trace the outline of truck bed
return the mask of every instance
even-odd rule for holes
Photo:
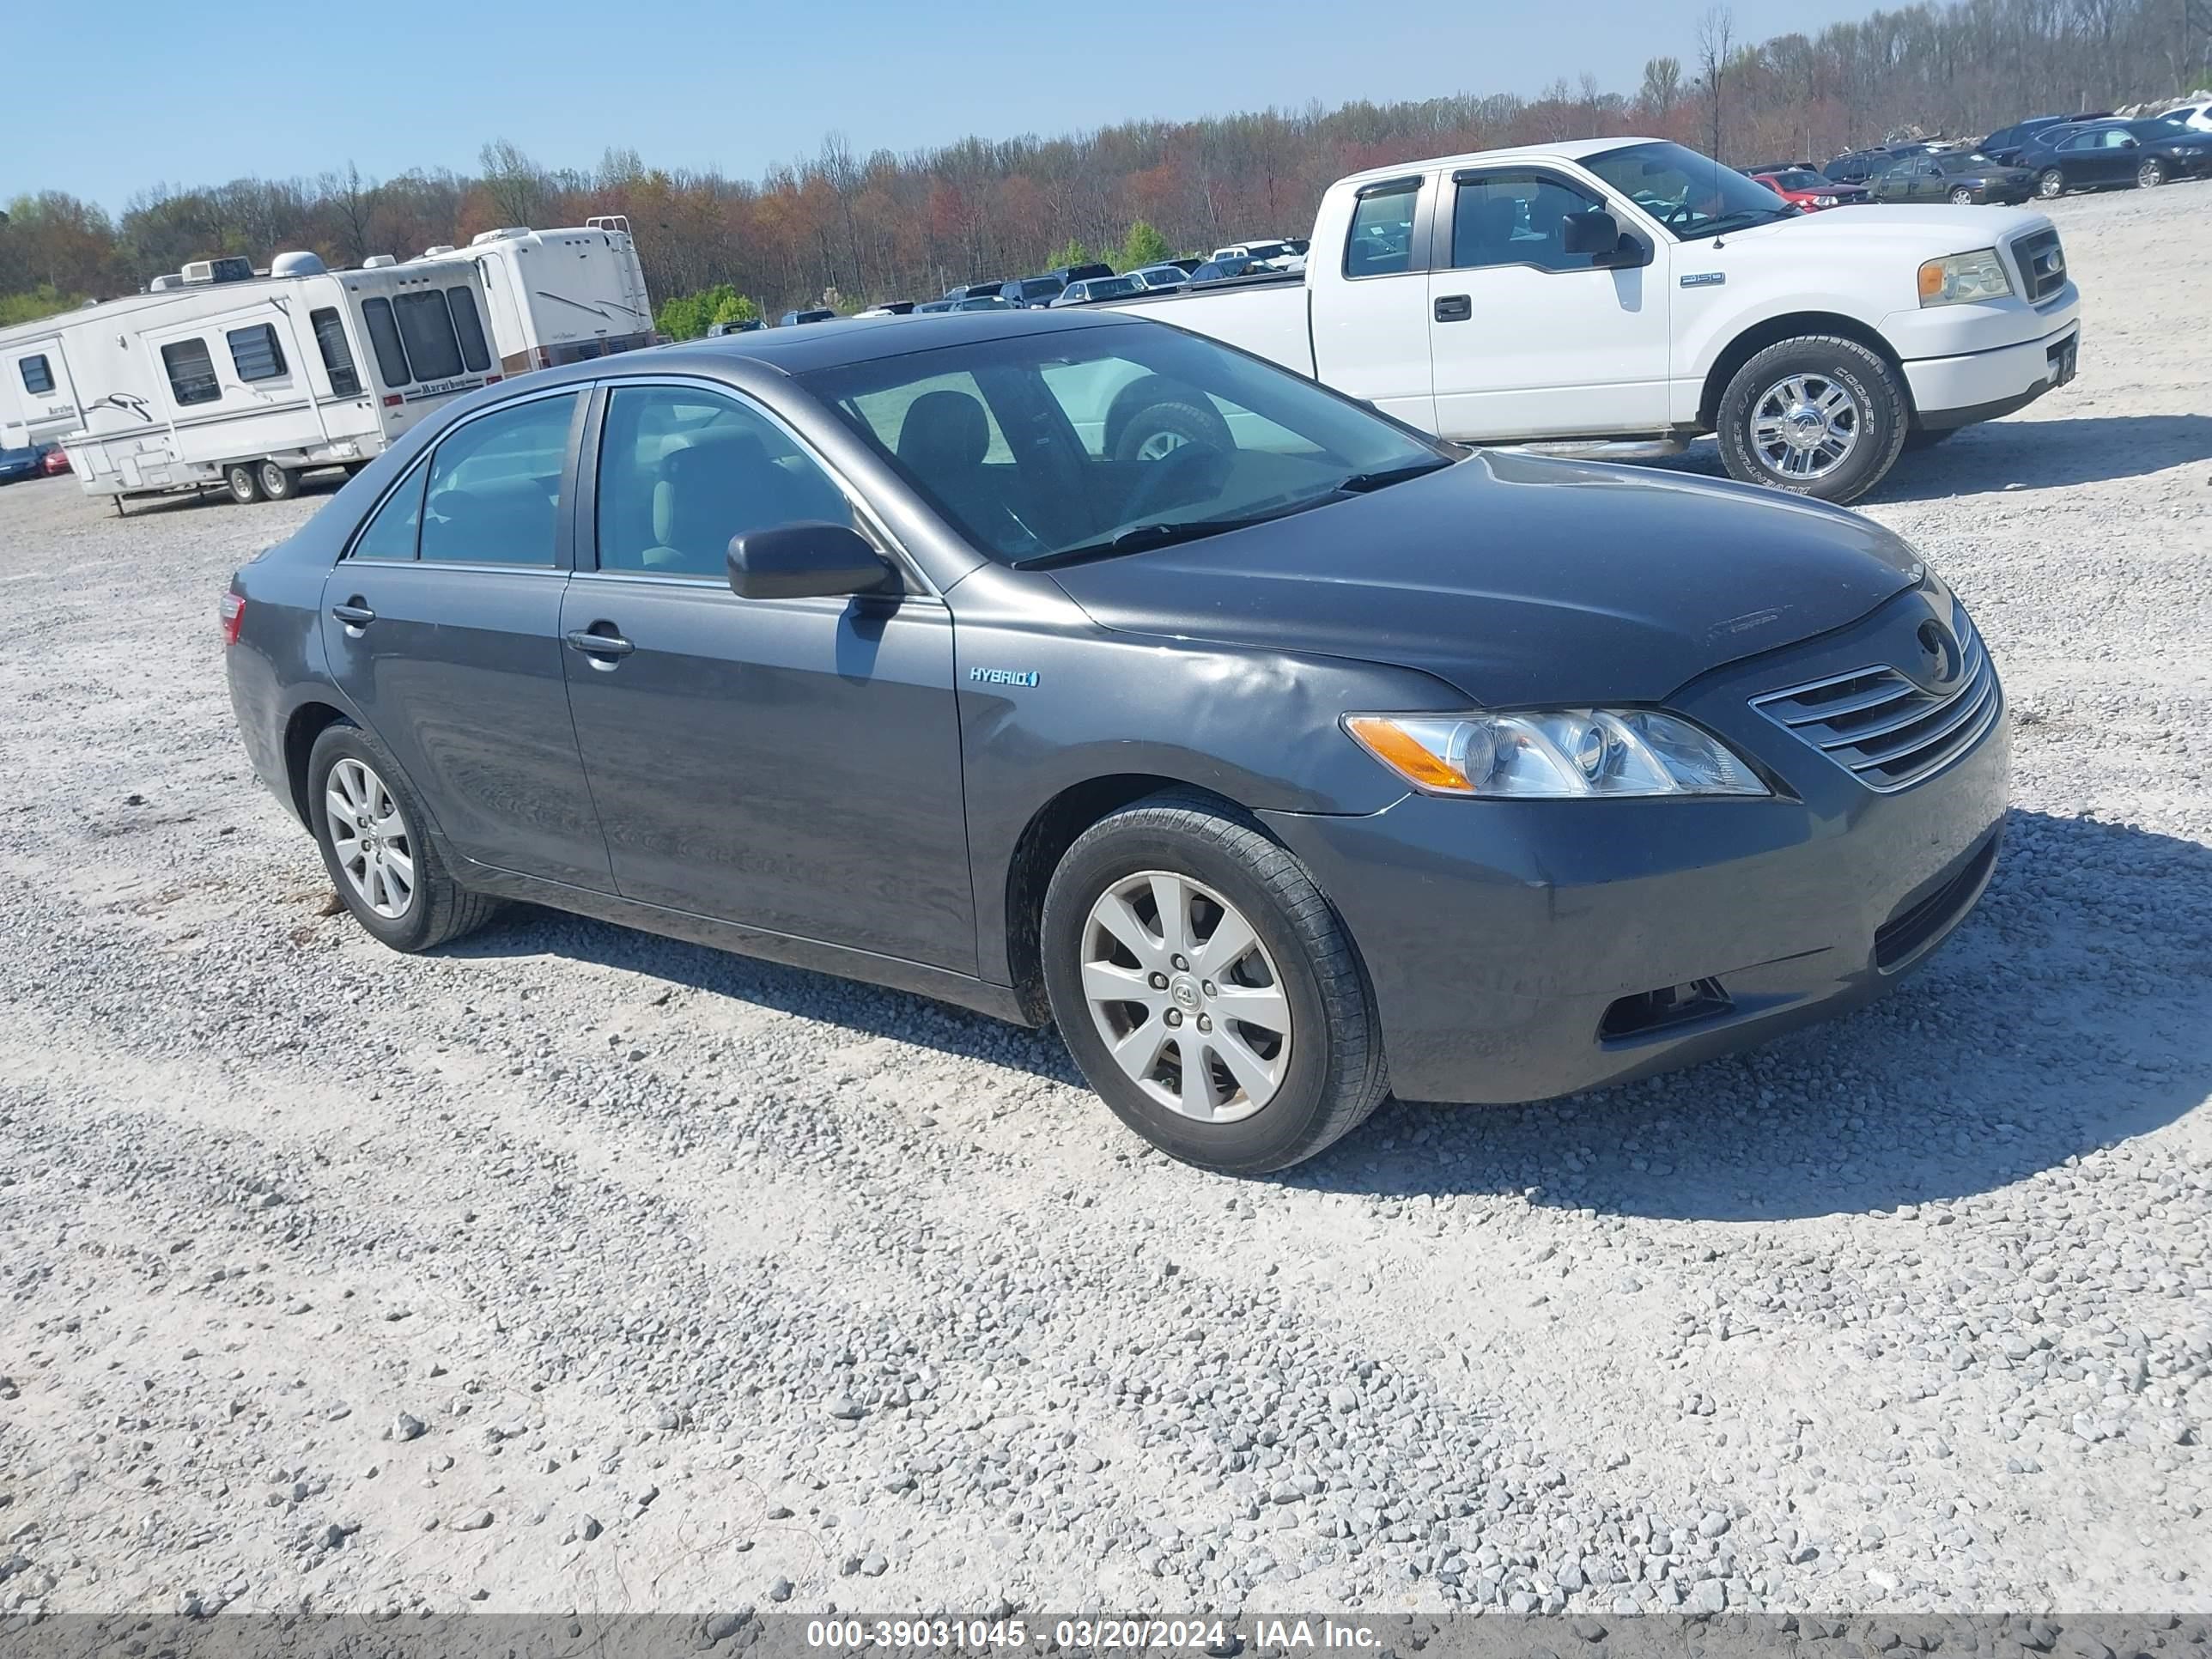
[[[1251,352],[1311,378],[1315,371],[1306,285],[1302,273],[1281,272],[1262,274],[1101,302],[1086,309],[1119,309],[1187,329]]]

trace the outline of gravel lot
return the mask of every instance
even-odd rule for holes
[[[549,1609],[1455,1607],[2206,1610],[2212,1599],[2212,185],[2059,204],[2088,317],[2080,381],[2026,412],[1907,460],[1864,509],[1911,537],[1972,603],[2015,702],[2018,808],[1997,881],[1974,920],[1901,996],[1747,1056],[1544,1108],[1386,1110],[1328,1157],[1271,1182],[1211,1178],[1145,1153],[1081,1088],[1060,1044],[914,999],[532,912],[428,960],[389,954],[339,915],[311,845],[250,778],[222,688],[214,601],[230,568],[318,505],[167,505],[118,521],[61,480],[0,493],[0,1610]]]

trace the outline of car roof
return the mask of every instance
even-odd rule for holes
[[[1649,137],[1625,136],[1615,137],[1577,140],[1521,146],[1425,160],[1412,163],[1371,167],[1337,181],[1340,184],[1356,184],[1402,177],[1412,172],[1423,172],[1504,161],[1543,157],[1577,160],[1640,144],[1667,142]]]

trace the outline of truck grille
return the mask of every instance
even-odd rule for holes
[[[2032,305],[2061,290],[2067,281],[2065,260],[2057,230],[2050,227],[2017,236],[2008,246],[2023,285],[2024,296]]]
[[[1964,607],[1954,603],[1953,629],[1960,658],[1956,682],[1942,690],[1927,690],[1894,667],[1878,665],[1753,699],[1759,710],[1822,751],[1870,788],[1884,793],[1903,790],[1931,777],[1973,749],[2002,715],[2002,694],[1985,649]]]

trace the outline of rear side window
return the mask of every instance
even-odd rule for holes
[[[48,360],[43,354],[21,358],[18,365],[20,376],[27,392],[41,394],[52,392],[54,385]]]
[[[181,407],[219,400],[222,392],[206,342],[195,337],[161,347],[161,355],[174,400]]]
[[[556,533],[562,476],[578,392],[526,402],[470,421],[440,442],[431,459],[418,555],[422,561],[551,567],[556,562]]]
[[[1359,197],[1347,240],[1344,272],[1347,276],[1358,277],[1404,273],[1413,269],[1413,230],[1419,186],[1417,180],[1378,189]]]
[[[397,390],[408,386],[415,380],[388,301],[379,296],[364,301],[363,313],[382,381],[387,388]]]
[[[404,293],[394,298],[393,309],[410,365],[418,380],[429,381],[452,378],[462,373],[463,362],[445,295],[438,290]]]
[[[348,397],[357,395],[362,389],[342,319],[337,309],[324,307],[310,312],[311,325],[333,395]]]
[[[412,561],[416,556],[418,534],[428,467],[418,465],[398,489],[388,497],[357,538],[349,556],[355,559]]]
[[[489,368],[490,358],[477,307],[471,291],[465,286],[455,286],[447,290],[452,319],[464,363],[470,373],[483,373]]]
[[[1591,198],[1552,178],[1536,173],[1505,173],[1458,184],[1454,214],[1451,265],[1458,269],[1530,265],[1550,272],[1592,269],[1597,256],[1586,253],[1569,254],[1564,246],[1564,219],[1598,204]]]
[[[247,383],[284,377],[288,368],[273,326],[264,324],[227,331],[226,338],[239,380]]]

